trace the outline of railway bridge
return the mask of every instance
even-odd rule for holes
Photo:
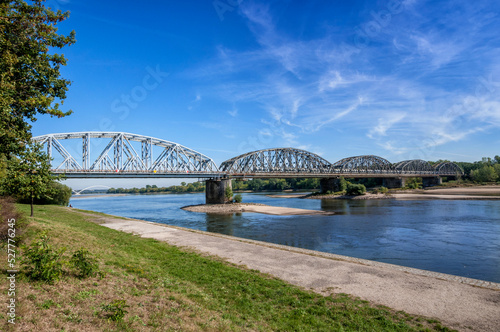
[[[403,187],[407,178],[422,177],[424,186],[439,185],[443,177],[459,177],[463,175],[462,169],[454,163],[448,162],[433,165],[423,160],[408,160],[392,163],[381,157],[373,155],[353,156],[332,163],[312,152],[293,148],[279,148],[265,149],[246,153],[222,162],[219,167],[210,157],[179,144],[161,139],[122,132],[74,132],[42,135],[31,139],[45,146],[48,155],[52,158],[52,172],[64,175],[68,178],[194,178],[207,180],[206,197],[207,203],[225,203],[225,189],[231,185],[231,179],[270,178],[320,178],[321,191],[338,191],[340,178],[382,178],[385,186],[389,188]]]

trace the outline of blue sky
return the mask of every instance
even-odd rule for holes
[[[104,1],[48,0],[47,5],[71,12],[70,18],[60,25],[60,32],[76,31],[77,43],[62,50],[69,62],[61,73],[73,82],[64,105],[75,113],[61,120],[43,116],[33,125],[33,134],[97,130],[130,132],[177,142],[211,157],[218,163],[245,152],[272,147],[296,147],[314,152],[332,162],[354,155],[375,154],[394,162],[409,159],[472,161],[500,154],[500,5],[497,1],[425,1],[421,0],[347,1],[263,1],[241,0],[173,1]]]

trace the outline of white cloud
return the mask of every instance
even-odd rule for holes
[[[401,113],[399,114],[388,114],[390,115],[383,117],[385,118],[380,118],[379,117],[377,126],[376,126],[369,130],[367,136],[372,139],[381,136],[387,136],[387,131],[395,124],[401,121],[406,117],[406,113]]]

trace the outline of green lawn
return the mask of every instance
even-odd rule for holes
[[[30,281],[20,273],[21,280],[17,280],[17,331],[112,331],[119,330],[142,331],[156,330],[261,331],[450,331],[437,321],[394,311],[388,308],[375,306],[344,294],[326,297],[301,289],[269,276],[233,265],[212,257],[207,257],[160,242],[109,229],[89,221],[91,217],[82,215],[77,211],[54,206],[36,206],[35,217],[30,223],[25,242],[29,244],[41,231],[47,231],[55,248],[67,247],[67,255],[81,248],[85,248],[99,258],[100,269],[106,276],[79,279],[68,271],[61,280],[51,285],[37,281]],[[123,319],[113,322],[104,308],[110,308],[115,300],[124,300],[127,305]],[[1,321],[0,330],[14,330],[7,322],[6,312],[0,312]],[[3,248],[0,260],[7,262],[6,253]],[[27,212],[30,206],[18,205],[23,212]],[[6,294],[6,284],[2,283],[2,294]]]

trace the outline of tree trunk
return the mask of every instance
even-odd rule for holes
[[[34,215],[34,198],[32,195],[31,200],[31,217],[35,216]]]

